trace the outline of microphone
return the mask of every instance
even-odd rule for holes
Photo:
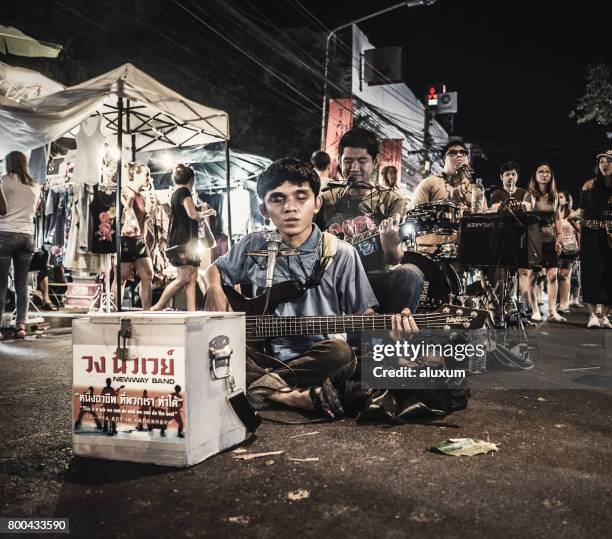
[[[353,175],[349,175],[347,179],[345,184],[347,188],[366,189],[371,189],[373,186],[367,180],[361,179]]]
[[[273,284],[273,278],[276,260],[282,240],[280,233],[275,230],[266,234],[267,252],[267,262],[266,285],[266,289],[270,289]]]
[[[459,167],[459,171],[464,174],[466,178],[470,181],[473,181],[473,177],[474,169],[473,169],[468,165],[461,165],[463,166]]]

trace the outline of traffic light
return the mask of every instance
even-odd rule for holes
[[[427,106],[430,108],[437,108],[438,102],[438,91],[436,87],[432,85],[432,86],[429,87],[427,95]]]

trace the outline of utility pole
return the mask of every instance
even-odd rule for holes
[[[424,177],[428,176],[431,169],[431,164],[429,151],[430,145],[430,126],[431,122],[435,116],[435,112],[431,110],[427,104],[424,110],[424,120],[422,158],[423,165],[422,170],[422,176]]]
[[[401,7],[406,7],[431,6],[438,0],[411,0],[409,1],[404,1],[373,13],[351,21],[341,25],[331,30],[326,38],[326,42],[324,66],[323,95],[321,129],[321,149],[324,150],[326,138],[327,96],[329,64],[329,52],[330,40],[337,32],[350,26],[367,20]]]

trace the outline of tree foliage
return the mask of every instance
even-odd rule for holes
[[[609,66],[602,64],[587,67],[586,83],[584,95],[577,99],[575,109],[571,111],[570,117],[575,118],[578,124],[581,124],[593,121],[599,125],[606,126],[612,125],[612,71]]]

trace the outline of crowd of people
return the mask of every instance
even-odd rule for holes
[[[391,314],[394,329],[417,331],[413,313],[418,310],[425,279],[422,269],[405,260],[406,249],[399,228],[406,213],[425,204],[449,202],[468,210],[476,189],[470,175],[468,148],[460,141],[451,141],[442,151],[443,170],[422,180],[410,197],[398,180],[397,168],[388,166],[379,171],[380,146],[375,134],[358,126],[346,132],[338,143],[338,177],[332,180],[331,161],[325,152],[314,152],[311,164],[288,158],[279,159],[260,175],[257,186],[259,209],[281,236],[281,250],[293,251],[293,256],[278,257],[274,270],[274,282],[295,281],[303,285],[303,294],[273,306],[276,316],[371,315],[376,312]],[[539,303],[546,287],[547,320],[564,324],[569,306],[583,300],[589,311],[588,327],[612,328],[608,315],[612,294],[612,149],[596,155],[596,176],[581,187],[579,208],[574,210],[571,194],[559,191],[553,168],[549,163],[539,163],[525,189],[518,186],[520,170],[518,163],[506,162],[500,169],[501,186],[483,206],[487,212],[497,212],[510,201],[538,216],[542,245],[538,264],[520,270],[520,291],[535,323],[542,320]],[[354,378],[359,365],[346,339],[335,334],[273,337],[263,349],[247,348],[247,375],[251,404],[262,409],[275,402],[333,417],[352,412],[364,415],[388,414],[395,420],[463,408],[467,403],[465,391],[451,390],[432,394],[373,391]],[[32,222],[38,198],[38,187],[29,175],[25,155],[14,151],[6,158],[7,172],[0,187],[0,315],[4,309],[9,269],[13,265],[17,310],[15,338],[24,338],[28,306],[27,274],[34,247]],[[195,310],[195,287],[201,261],[197,253],[198,227],[211,213],[198,210],[192,196],[194,173],[188,165],[178,165],[172,174],[176,187],[171,202],[171,223],[166,254],[177,270],[177,278],[167,286],[154,306],[148,293],[142,295],[144,309],[162,310],[178,290],[185,289],[187,310]],[[256,255],[267,248],[267,230],[249,233],[205,269],[206,310],[223,311],[231,309],[225,287],[249,286],[254,296],[266,291],[267,258]],[[148,168],[134,164],[129,171],[124,203],[134,221],[132,228],[123,224],[121,234],[127,239],[122,257],[122,281],[133,271],[146,286],[150,286],[151,270],[147,250],[141,238],[147,220],[139,192],[148,183]],[[368,241],[338,241],[338,237],[349,240],[369,232]]]

